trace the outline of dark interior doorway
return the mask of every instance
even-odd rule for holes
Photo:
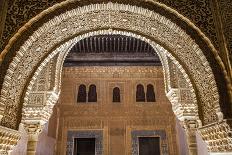
[[[95,155],[95,138],[75,138],[74,141],[74,155]]]
[[[158,137],[139,137],[139,155],[160,155],[160,138]]]

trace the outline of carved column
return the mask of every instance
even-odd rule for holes
[[[24,125],[25,129],[27,132],[28,136],[27,151],[27,155],[35,155],[36,151],[37,141],[38,143],[38,137],[41,132],[43,128],[43,125],[42,125],[38,122],[34,123],[25,123]]]
[[[196,120],[185,120],[184,122],[184,126],[186,133],[188,147],[189,151],[189,155],[197,155],[197,146],[196,133],[198,126],[198,124]]]

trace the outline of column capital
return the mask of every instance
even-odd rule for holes
[[[27,121],[25,122],[24,123],[24,127],[28,135],[27,151],[27,155],[35,155],[36,153],[36,148],[38,140],[38,137],[39,135],[42,131],[44,124],[39,121]]]
[[[30,139],[32,138],[33,139],[38,139],[38,136],[42,131],[44,124],[42,124],[39,122],[26,122],[25,124],[24,122],[24,127]]]
[[[193,119],[194,120],[189,119],[185,119],[182,123],[184,124],[182,124],[186,132],[187,144],[188,142],[189,155],[197,155],[197,147],[196,132],[199,126],[199,122],[197,120]]]
[[[188,130],[191,129],[195,129],[195,131],[198,127],[199,129],[199,122],[196,120],[187,120],[187,119],[183,121],[183,127]]]

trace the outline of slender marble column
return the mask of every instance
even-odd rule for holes
[[[189,155],[197,155],[197,142],[196,133],[198,125],[197,121],[193,120],[185,120],[184,122],[184,126],[186,133],[188,147],[189,151]]]
[[[25,129],[27,132],[28,136],[27,151],[27,155],[35,155],[36,151],[37,141],[38,143],[38,137],[42,130],[43,126],[38,122],[39,123],[25,123],[24,125]]]

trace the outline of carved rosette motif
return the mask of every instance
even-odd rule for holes
[[[109,4],[104,4],[92,5],[72,10],[58,16],[41,26],[24,44],[17,53],[13,61],[8,70],[3,86],[1,99],[12,108],[6,108],[5,115],[2,121],[2,125],[8,126],[13,128],[17,128],[16,121],[17,116],[12,111],[18,110],[18,104],[21,96],[20,95],[23,90],[23,86],[27,83],[28,78],[34,69],[34,67],[38,65],[38,61],[43,59],[44,55],[49,53],[54,45],[75,34],[96,29],[103,29],[107,27],[110,27],[114,29],[123,29],[127,31],[133,31],[156,39],[160,43],[168,48],[170,52],[175,54],[183,65],[185,65],[199,92],[198,96],[202,103],[205,124],[216,121],[217,117],[215,109],[219,108],[218,94],[217,89],[212,71],[206,59],[196,43],[182,30],[178,26],[159,14],[140,8],[131,6],[108,3]],[[71,44],[77,40],[73,39],[66,43],[65,42],[65,47],[70,47]],[[11,113],[14,115],[7,115]],[[18,80],[19,76],[21,80]]]

